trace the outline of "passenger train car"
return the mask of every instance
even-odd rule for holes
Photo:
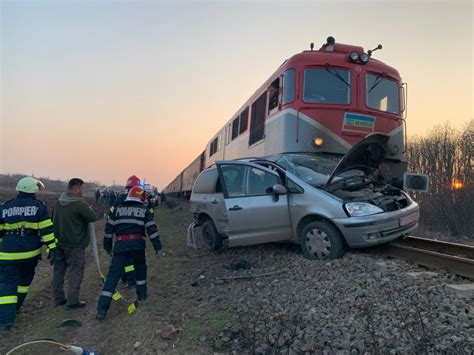
[[[382,46],[366,52],[359,46],[336,43],[333,37],[329,37],[318,51],[311,43],[310,48],[286,60],[209,141],[205,150],[164,189],[165,193],[189,197],[194,182],[201,171],[216,161],[250,157],[259,157],[292,152],[310,152],[323,154],[327,158],[338,160],[356,143],[370,133],[377,132],[388,134],[390,138],[388,145],[388,158],[383,165],[384,174],[392,183],[400,185],[407,166],[404,156],[405,138],[406,89],[397,70],[372,57],[372,53]]]

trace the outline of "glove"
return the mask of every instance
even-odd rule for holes
[[[160,258],[164,255],[166,254],[162,251],[164,250],[159,249],[161,250],[157,250],[156,253],[156,259],[159,263]]]
[[[103,245],[104,249],[108,255],[112,257],[112,238],[104,238],[104,240]]]
[[[158,256],[158,252],[162,249],[162,247],[161,243],[158,237],[157,238],[151,239],[151,241],[155,250],[155,252]]]
[[[47,259],[49,259],[49,261],[50,265],[54,265],[57,260],[59,260],[59,256],[56,249],[51,249],[49,251]]]

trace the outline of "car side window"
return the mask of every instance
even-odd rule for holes
[[[240,165],[222,165],[222,173],[229,197],[239,197],[246,195],[245,183],[244,185],[247,166]]]
[[[216,183],[218,179],[218,173],[217,169],[213,168],[208,170],[203,171],[199,176],[196,181],[193,188],[193,193],[198,194],[212,194],[216,186]]]
[[[273,185],[280,183],[278,176],[257,168],[249,167],[249,170],[247,184],[247,196],[264,195],[273,193],[272,190]]]
[[[215,191],[213,192],[217,193],[221,193],[223,192],[222,185],[220,181],[220,178],[218,178],[217,181],[215,188]]]
[[[289,193],[297,194],[301,193],[305,193],[304,192],[303,188],[302,188],[294,182],[291,179],[287,178],[287,189]]]

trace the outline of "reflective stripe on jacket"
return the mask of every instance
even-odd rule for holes
[[[46,244],[50,250],[56,248],[58,242],[53,231],[53,224],[49,217],[46,205],[41,201],[37,200],[33,194],[19,193],[18,197],[6,202],[0,206],[0,263],[10,263],[26,261],[30,259],[38,257],[41,253],[41,245]]]
[[[151,240],[159,237],[157,226],[154,220],[154,216],[146,204],[138,203],[140,202],[125,201],[115,206],[109,216],[105,230],[105,238],[112,238],[114,234],[117,235],[122,235],[141,234],[145,237],[145,232]],[[144,240],[124,240],[115,242],[114,252],[118,252],[144,249],[146,244]]]

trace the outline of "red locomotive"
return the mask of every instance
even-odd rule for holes
[[[211,139],[202,153],[165,188],[163,192],[188,197],[198,173],[218,160],[225,160],[249,157],[259,157],[288,152],[309,152],[322,154],[328,158],[338,160],[356,143],[368,134],[374,132],[389,134],[388,157],[384,164],[384,175],[393,183],[400,185],[407,166],[404,156],[405,147],[404,116],[406,112],[406,91],[397,70],[372,57],[373,50],[381,49],[381,45],[366,52],[359,46],[336,43],[333,37],[329,37],[319,50],[310,49],[295,55],[284,62],[270,77],[242,106],[238,111]]]

